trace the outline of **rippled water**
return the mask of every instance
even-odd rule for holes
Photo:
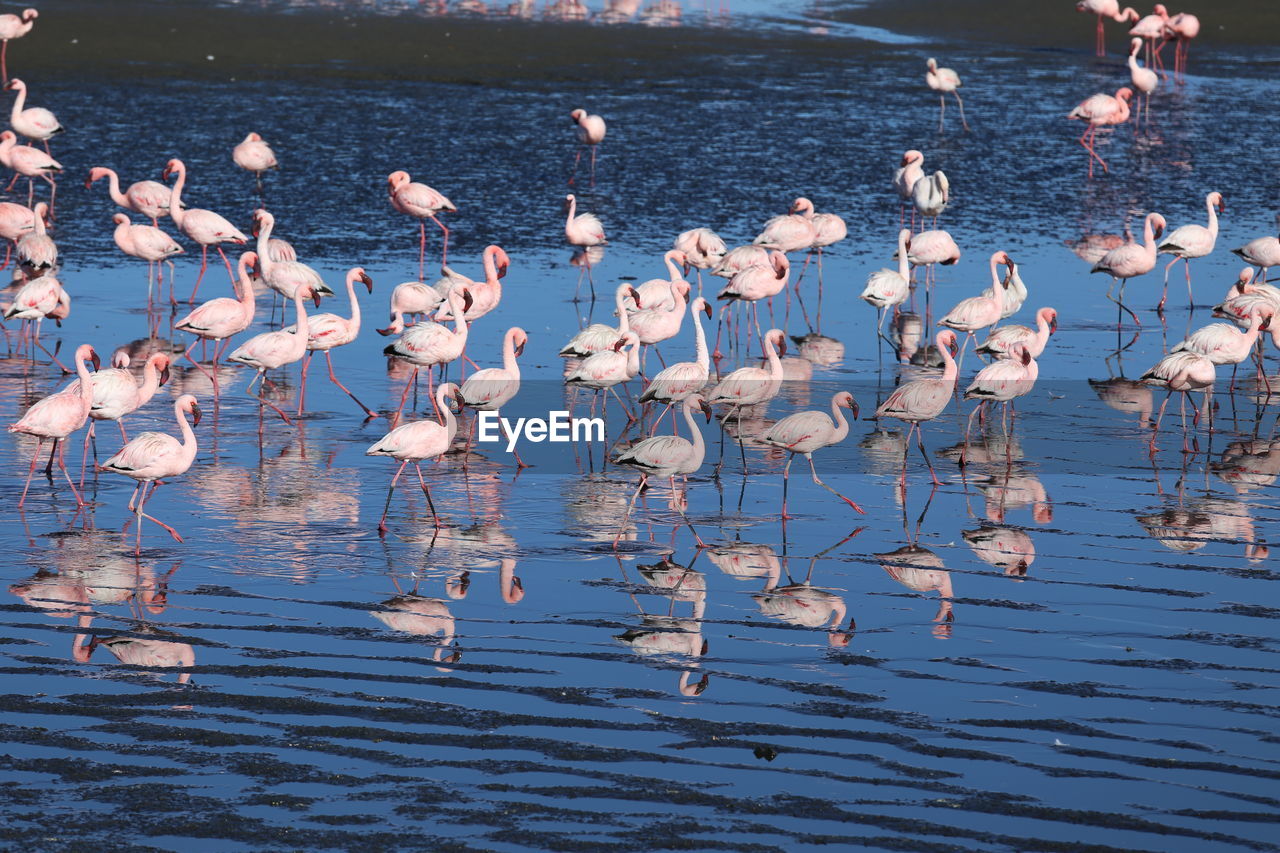
[[[365,421],[315,364],[298,428],[268,417],[262,442],[245,371],[224,369],[216,412],[207,378],[184,369],[128,428],[173,430],[171,400],[195,392],[206,409],[196,464],[148,503],[186,542],[149,525],[140,557],[124,527],[130,483],[89,473],[90,509],[78,514],[65,487],[37,477],[24,512],[14,509],[34,441],[0,441],[6,511],[2,662],[4,843],[41,849],[804,849],[823,846],[921,850],[1273,849],[1276,808],[1275,653],[1276,420],[1245,370],[1234,395],[1220,382],[1213,436],[1200,429],[1186,455],[1176,399],[1151,455],[1147,419],[1162,397],[1125,385],[1209,314],[1184,308],[1179,270],[1164,323],[1148,309],[1118,336],[1104,282],[1065,246],[1088,233],[1118,233],[1158,209],[1175,225],[1203,220],[1203,193],[1218,188],[1228,200],[1216,254],[1193,265],[1198,302],[1218,302],[1240,266],[1225,250],[1274,230],[1274,181],[1255,155],[1271,146],[1274,52],[1217,43],[1191,55],[1193,77],[1156,95],[1151,128],[1115,130],[1101,149],[1113,173],[1089,182],[1069,107],[1128,78],[1118,59],[1092,59],[1092,23],[1066,7],[1057,49],[940,41],[903,23],[894,42],[861,41],[839,30],[845,9],[788,8],[782,18],[830,20],[828,35],[771,23],[664,31],[449,20],[455,62],[400,64],[421,43],[444,44],[439,22],[411,17],[339,18],[179,7],[137,34],[135,65],[116,57],[124,23],[50,14],[9,52],[10,66],[70,129],[53,143],[64,165],[55,226],[74,312],[46,341],[111,350],[147,335],[143,269],[114,250],[106,191],[78,183],[90,165],[116,166],[127,181],[155,177],[171,155],[189,166],[188,202],[224,212],[244,228],[259,200],[228,151],[251,128],[273,142],[283,165],[264,188],[280,232],[335,285],[357,263],[375,279],[362,337],[333,356],[340,378],[376,410],[393,411],[405,378],[381,357],[385,304],[393,285],[416,275],[416,227],[385,204],[385,174],[401,167],[453,198],[451,260],[475,277],[483,247],[497,241],[512,257],[501,307],[475,325],[469,355],[494,366],[507,327],[526,328],[525,385],[510,414],[535,414],[566,403],[557,351],[590,310],[568,302],[579,273],[563,243],[561,206],[574,151],[567,110],[582,104],[610,119],[595,186],[575,189],[604,221],[612,243],[593,272],[600,290],[664,275],[661,255],[677,231],[703,224],[740,243],[800,193],[849,220],[850,238],[825,257],[822,328],[845,352],[792,383],[748,431],[851,389],[867,415],[912,368],[876,346],[873,312],[856,298],[869,271],[889,264],[899,217],[888,176],[906,147],[951,176],[955,202],[943,217],[965,257],[941,273],[931,307],[944,308],[988,284],[987,256],[1005,248],[1031,288],[1023,322],[1041,305],[1057,307],[1061,324],[1009,437],[995,419],[958,466],[969,403],[924,429],[940,488],[913,449],[902,486],[903,429],[858,421],[846,443],[815,454],[820,475],[867,510],[858,516],[794,468],[789,523],[779,522],[782,457],[750,447],[746,478],[731,443],[720,479],[711,476],[720,436],[705,424],[710,460],[686,491],[690,521],[711,547],[699,552],[665,483],[643,498],[617,552],[611,546],[637,477],[602,463],[600,446],[531,449],[532,468],[518,474],[502,451],[424,466],[446,526],[435,534],[422,494],[400,488],[383,538],[375,530],[393,463],[363,455],[388,422]],[[962,72],[972,133],[937,132],[936,102],[921,83],[926,50]],[[49,364],[14,355],[0,361],[0,407],[10,419],[63,381]],[[1155,304],[1158,272],[1129,286],[1136,307]],[[188,294],[198,266],[190,255],[179,262],[178,293]],[[211,266],[202,295],[227,293],[226,271]],[[143,647],[185,666],[129,665]],[[85,53],[62,67],[53,46],[75,38]],[[277,55],[246,48],[290,31]],[[99,456],[119,446],[111,427],[99,429]],[[688,330],[663,353],[688,358]],[[317,61],[329,38],[347,52]],[[294,399],[296,368],[277,402]],[[794,305],[788,331],[806,331]],[[811,267],[804,299],[816,309]]]

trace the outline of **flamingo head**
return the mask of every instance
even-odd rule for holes
[[[102,178],[107,177],[111,171],[103,167],[95,167],[91,169],[85,182],[85,189],[90,188],[93,183]]]
[[[775,278],[781,280],[787,276],[790,268],[790,263],[786,256],[781,252],[775,250],[770,253],[771,263],[775,271]]]
[[[690,265],[688,256],[683,250],[673,249],[666,253],[665,257],[682,266],[683,274],[687,275],[690,269]]]
[[[635,346],[639,344],[639,338],[637,334],[631,331],[629,331],[617,340],[612,349],[616,352],[621,352],[627,345]]]
[[[1221,192],[1214,192],[1210,193],[1210,203],[1216,207],[1219,214],[1225,213],[1225,200]]]
[[[915,163],[922,162],[925,156],[918,150],[913,149],[904,152],[901,162],[901,166],[905,167],[914,162]]]
[[[182,412],[192,415],[192,426],[198,426],[201,420],[202,414],[201,410],[196,399],[193,395],[187,394],[179,398],[178,405]]]
[[[929,71],[933,72],[937,72],[937,62],[935,58],[929,58],[927,61],[927,66]]]
[[[252,233],[256,238],[263,227],[273,228],[274,224],[274,216],[264,208],[257,208],[253,214],[253,224]]]
[[[457,600],[461,600],[465,598],[469,590],[471,581],[469,571],[463,571],[447,580],[445,585],[446,593],[450,599]]]
[[[694,312],[701,311],[710,319],[713,315],[713,311],[709,302],[702,297],[697,297],[692,304],[692,308]]]
[[[14,144],[17,140],[16,134],[11,130],[5,130],[0,133],[0,143]]]
[[[10,79],[8,83],[4,87],[5,91],[12,90],[25,90],[25,83],[20,79],[15,77]]]
[[[580,109],[574,109],[570,114],[571,119],[575,124],[581,122],[587,115],[586,110],[578,108]]]
[[[514,327],[508,333],[512,338],[514,345],[514,354],[518,356],[522,355],[525,347],[528,341],[528,335],[522,328]]]
[[[259,133],[253,132],[249,132],[245,138],[244,142],[261,142],[263,138]]]
[[[373,280],[362,267],[355,267],[349,272],[349,276],[352,281],[358,280],[365,284],[369,293],[373,293]]]
[[[118,213],[112,216],[113,223],[117,225],[123,225],[130,224],[130,221],[127,215],[122,213]]]
[[[767,333],[766,337],[775,348],[779,357],[783,356],[787,353],[786,338],[785,333],[779,329],[772,329]]]
[[[390,193],[394,195],[397,190],[402,186],[410,182],[410,175],[405,171],[399,170],[390,174],[387,179]]]
[[[707,423],[709,423],[713,416],[713,411],[710,405],[702,395],[698,394],[694,394],[687,398],[686,405],[691,410],[696,408],[702,412],[705,417]]]
[[[1153,8],[1153,14],[1165,18],[1169,18],[1167,7],[1163,4],[1156,3]]]
[[[957,337],[954,331],[946,329],[939,332],[935,340],[935,342],[939,349],[946,348],[950,353],[953,358],[957,355],[959,350]]]
[[[565,202],[566,208],[576,202],[576,196],[572,193],[570,193],[565,196]]]
[[[454,295],[458,296],[462,304],[461,311],[457,316],[464,316],[470,309],[474,303],[474,299],[470,289],[464,286],[456,286],[450,290],[449,294],[451,302]]]
[[[1157,213],[1150,213],[1147,218],[1151,223],[1154,237],[1158,238],[1162,236],[1167,226],[1165,218],[1161,215]]]
[[[860,409],[856,401],[851,393],[843,390],[835,395],[834,403],[838,407],[850,409],[853,413],[853,419],[858,420]]]
[[[814,208],[813,203],[808,199],[804,197],[798,197],[793,202],[788,213],[795,214],[813,213]]]
[[[321,301],[321,296],[319,290],[307,285],[302,285],[297,289],[296,293],[302,300],[311,299],[316,307],[320,307]]]
[[[1141,16],[1136,10],[1131,7],[1125,7],[1122,11],[1121,16],[1123,21],[1125,21],[1133,23],[1139,21]]]
[[[169,355],[164,353],[155,353],[148,359],[148,363],[158,370],[159,374],[159,385],[163,386],[170,380],[170,369],[171,359]]]
[[[627,293],[634,302],[637,308],[641,308],[641,301],[639,291],[632,286],[628,285],[624,285],[627,289]]]
[[[1132,98],[1134,93],[1132,89],[1128,87],[1123,87],[1117,91],[1116,96],[1117,99],[1126,103],[1127,104]]]
[[[682,299],[688,300],[691,292],[691,284],[685,280],[681,280],[675,283],[675,289]]]
[[[1240,272],[1238,276],[1237,282],[1233,285],[1238,293],[1243,293],[1247,292],[1248,285],[1252,282],[1254,276],[1252,267],[1244,267]]]
[[[1137,54],[1142,47],[1142,39],[1138,37],[1131,38],[1131,48],[1130,55],[1132,56]]]
[[[95,371],[99,369],[100,365],[100,361],[99,357],[91,345],[83,344],[76,349],[75,358],[78,361],[87,361],[91,362]]]
[[[853,636],[856,632],[856,620],[851,619],[848,627],[845,631],[835,630],[829,631],[827,639],[829,647],[834,648],[847,648]]]
[[[455,411],[460,411],[465,404],[460,388],[456,383],[449,382],[440,384],[437,388],[437,398],[441,400],[450,400],[454,401],[455,407]]]
[[[185,174],[185,166],[181,160],[175,158],[168,161],[162,172],[162,180],[168,180],[173,174]]]
[[[22,19],[25,21],[32,21],[38,18],[39,16],[38,10],[33,8],[26,8],[22,14]]]
[[[1056,334],[1057,328],[1057,314],[1056,309],[1050,308],[1042,308],[1039,313],[1045,320],[1048,323],[1050,334]]]
[[[1014,263],[1004,250],[992,254],[991,261],[993,266],[1003,263],[1011,272],[1013,268]],[[1011,276],[1006,276],[1003,286],[1007,289],[1010,285]]]
[[[500,247],[496,246],[492,246],[488,249],[493,253],[498,279],[504,278],[508,271],[510,264],[510,259],[506,252]]]

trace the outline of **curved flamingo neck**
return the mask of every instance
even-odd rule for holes
[[[148,358],[143,368],[143,379],[138,388],[138,392],[140,400],[139,406],[143,405],[153,397],[160,387],[159,374],[154,358]]]
[[[619,320],[618,330],[620,335],[624,335],[630,330],[629,313],[626,307],[626,300],[629,294],[628,288],[624,286],[618,288],[615,297],[615,303]]]
[[[999,276],[997,270],[1000,263],[994,255],[990,262],[991,275],[992,279],[993,300],[996,306],[998,313],[1003,313],[1004,301],[1004,285]]]
[[[48,211],[48,207],[43,201],[35,205],[32,225],[34,233],[41,236],[47,236],[47,230],[45,220]]]
[[[686,398],[683,414],[692,437],[692,444],[694,455],[693,461],[700,468],[705,456],[705,445],[703,436],[693,416],[693,406],[690,401],[694,398]]]
[[[910,267],[908,257],[907,241],[909,235],[904,234],[899,236],[898,245],[898,274],[905,280],[910,281]]]
[[[466,320],[464,307],[465,303],[463,295],[458,287],[454,287],[449,292],[447,300],[455,322],[455,335],[465,341],[469,331],[469,327]],[[401,316],[397,311],[398,320]]]
[[[485,249],[483,257],[483,265],[486,276],[487,283],[494,285],[499,285],[499,279],[496,266],[496,257],[498,250],[496,246],[491,246]]]
[[[1211,198],[1206,198],[1206,204],[1208,216],[1208,230],[1212,238],[1216,241],[1219,226],[1216,207]]]
[[[447,384],[443,383],[436,389],[436,400],[441,419],[441,424],[446,428],[447,445],[451,445],[457,433],[457,422],[452,410],[446,403]]]
[[[25,82],[15,87],[17,94],[11,109],[11,124],[20,121],[20,116],[24,109],[27,92]]]
[[[242,259],[239,264],[239,275],[235,283],[237,292],[236,296],[241,306],[242,312],[252,321],[256,308],[256,298],[247,263]]]
[[[1154,235],[1152,220],[1149,215],[1144,221],[1144,242],[1143,247],[1147,256],[1153,261],[1157,252],[1157,247]]]
[[[132,238],[131,223],[127,220],[117,224],[114,234],[114,239],[118,246],[123,250],[130,253],[134,246],[134,242]]]
[[[832,414],[836,427],[832,437],[833,439],[830,443],[834,444],[844,441],[847,437],[849,433],[849,424],[842,412],[842,407],[838,405],[839,394],[832,398],[831,406]]]
[[[186,173],[184,164],[174,170],[178,176],[172,187],[170,195],[170,216],[179,229],[182,228],[186,213],[181,204],[181,192],[185,185]],[[260,259],[260,264],[265,262]]]
[[[566,220],[566,228],[570,228],[572,227],[576,212],[576,197],[569,202],[569,208]]]
[[[509,332],[504,341],[503,357],[504,369],[516,379],[520,379],[520,372],[518,362],[515,353],[515,334]]]
[[[784,377],[782,366],[777,352],[773,344],[771,336],[766,336],[764,343],[766,351],[766,356],[769,362],[771,379],[780,382]]]
[[[274,227],[274,219],[269,213],[260,218],[256,247],[258,255],[258,262],[264,277],[268,276],[273,269],[275,264],[270,254],[269,243]]]
[[[640,372],[639,352],[640,346],[638,340],[632,340],[627,355],[627,373],[633,377]]]
[[[194,458],[197,450],[197,442],[193,431],[181,406],[181,399],[174,404],[175,415],[183,438],[182,445],[183,455],[189,465]]]
[[[695,362],[704,371],[709,371],[710,364],[709,353],[701,318],[701,307],[695,304],[692,309],[693,319],[695,330]]]
[[[75,360],[76,364],[76,370],[80,383],[80,395],[82,400],[86,406],[86,410],[92,407],[94,395],[94,391],[92,381],[92,376],[84,360],[78,353]]]
[[[675,258],[679,253],[675,250],[670,250],[663,257],[669,272],[669,277],[672,282],[683,280],[683,273],[680,267],[676,264]]]
[[[109,195],[113,201],[119,206],[132,209],[129,199],[121,190],[120,183],[118,174],[113,170],[107,168],[103,168],[104,175],[108,180],[108,187]]]
[[[942,379],[945,381],[954,382],[958,376],[958,368],[949,348],[944,342],[945,333],[939,332],[935,339],[935,346],[943,360],[944,364]]]
[[[1043,347],[1046,346],[1050,333],[1050,323],[1046,315],[1042,314],[1037,314],[1037,344],[1043,352]]]
[[[358,334],[361,321],[361,314],[359,302],[356,294],[355,287],[356,276],[349,273],[346,282],[351,308],[351,317],[349,321],[349,329],[352,334]]]
[[[294,336],[296,340],[295,349],[305,352],[306,346],[309,336],[309,324],[302,294],[305,287],[300,286],[295,290],[294,298],[297,321]]]
[[[502,598],[506,603],[513,604],[518,603],[523,596],[518,593],[518,589],[515,585],[514,569],[516,564],[515,559],[505,558],[500,561],[499,581]]]

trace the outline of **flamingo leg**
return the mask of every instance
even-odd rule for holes
[[[420,258],[419,281],[425,281],[425,221],[420,218]]]
[[[640,482],[629,503],[620,527],[613,541],[613,546],[616,551],[618,543],[625,532],[634,508],[636,502],[641,492],[647,484],[648,474],[642,474]]]
[[[418,478],[422,489],[433,517],[434,526],[437,530],[441,528],[441,524],[429,491],[422,474],[419,463],[415,461],[414,463]]]
[[[680,499],[676,492],[674,475],[670,477],[670,481],[674,503],[684,522],[694,536],[698,548],[703,549],[708,547],[696,530],[682,507]]]
[[[409,392],[415,385],[418,375],[419,368],[415,365],[413,373],[405,385],[403,393],[394,418],[392,422],[393,428],[398,424],[408,397]]]
[[[349,396],[357,405],[361,407],[370,418],[377,417],[377,413],[366,406],[348,389],[337,378],[332,364],[330,351],[326,350],[325,355],[331,381]]]
[[[300,418],[303,414],[305,402],[306,381],[309,365],[312,355],[311,351],[307,351],[304,355],[300,373],[300,387],[298,395],[298,403],[296,416]]]
[[[404,469],[410,460],[404,460],[394,476],[389,487],[383,513],[378,525],[378,532],[383,533],[387,530],[386,519],[396,483]]]
[[[945,96],[940,93],[939,97],[940,99],[940,110],[939,129],[939,133],[943,133],[944,129],[945,103]]]
[[[937,477],[934,467],[924,445],[922,435],[922,428],[920,424],[916,422],[915,427],[917,440],[920,451],[929,469],[933,485],[936,486],[943,485]]]
[[[814,483],[819,485],[831,492],[842,500],[860,514],[865,514],[865,511],[856,503],[843,495],[822,481],[817,475],[812,456],[809,454],[805,454],[810,465]]]
[[[1195,308],[1194,297],[1192,290],[1190,273],[1189,268],[1189,259],[1183,257],[1189,301],[1189,307],[1193,309]]]
[[[263,380],[258,393],[254,394],[250,391],[251,396],[253,396],[259,401],[260,405],[268,407],[275,411],[278,415],[286,424],[293,425],[293,422],[283,410],[265,398],[265,385],[267,381],[264,371],[259,371],[259,377]],[[251,390],[252,384],[252,380],[249,387]]]
[[[43,445],[44,438],[38,439],[37,449],[33,455],[29,471],[22,494],[18,503],[18,508],[21,509],[24,505],[31,481],[33,477]]]
[[[957,91],[953,91],[953,95],[957,101],[958,106],[962,121],[962,125],[965,131],[969,131],[963,108],[963,103]],[[935,218],[935,228],[936,226],[936,216]]]
[[[1162,311],[1167,299],[1168,282],[1169,272],[1172,266],[1183,258],[1175,257],[1168,263],[1165,268],[1164,282],[1161,300],[1158,302],[1157,311]]]
[[[582,146],[579,144],[575,157],[573,171],[569,180],[568,183],[571,187],[575,182],[577,169],[578,169],[582,152]]]
[[[447,265],[447,254],[449,234],[448,228],[433,214],[428,217],[439,226],[443,233],[442,265]]]
[[[787,502],[789,482],[789,470],[795,455],[789,453],[787,461],[784,467],[784,477],[782,497],[781,518],[784,522],[792,517],[787,513]]]
[[[194,303],[200,284],[207,269],[208,261],[208,246],[202,243],[202,260],[200,269],[191,295],[188,301],[189,304]]]
[[[140,550],[141,528],[141,520],[144,519],[151,521],[164,529],[179,543],[184,542],[181,536],[174,528],[152,516],[144,512],[144,504],[148,496],[144,483],[144,488],[137,505],[136,512],[138,519],[138,541]],[[152,483],[151,495],[154,495],[156,488],[156,484]]]

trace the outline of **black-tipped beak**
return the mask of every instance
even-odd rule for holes
[[[633,287],[629,288],[629,293],[636,304],[638,308],[642,307],[640,297],[638,290]]]
[[[527,340],[521,340],[516,346],[513,353],[517,356],[522,356]]]
[[[163,386],[169,382],[170,378],[170,369],[167,365],[162,367],[159,374],[159,384]]]
[[[711,318],[713,315],[713,311],[710,304],[704,301],[702,309],[708,318]]]
[[[704,415],[707,423],[709,423],[713,416],[713,411],[709,404],[704,399],[700,404],[700,408]]]
[[[851,402],[852,418],[855,422],[859,419],[860,413],[860,407],[856,400],[851,398]]]
[[[468,310],[469,311],[474,303],[474,300],[470,290],[463,289],[463,301],[464,305],[463,310],[464,315]]]
[[[193,402],[191,406],[191,410],[193,419],[193,426],[199,426],[202,416],[202,411],[197,403]]]
[[[1050,334],[1056,334],[1058,326],[1057,319],[1055,316],[1050,322],[1049,328],[1050,330]]]
[[[366,274],[360,274],[360,280],[365,284],[367,288],[369,293],[373,293],[373,281],[371,277]]]
[[[780,338],[778,342],[777,348],[779,357],[784,356],[787,352],[787,346],[785,338]]]
[[[504,262],[498,266],[497,271],[497,277],[500,279],[505,277],[508,271],[509,267],[509,262]]]
[[[374,329],[377,333],[385,337],[390,336],[395,333],[391,327],[386,328],[382,328]]]
[[[311,298],[316,308],[320,307],[321,303],[321,294],[317,291],[312,291]]]
[[[95,371],[99,370],[100,366],[100,359],[96,352],[91,352],[90,358],[93,365]]]
[[[620,339],[613,345],[612,349],[616,352],[620,352],[624,347],[626,343],[626,339]]]

